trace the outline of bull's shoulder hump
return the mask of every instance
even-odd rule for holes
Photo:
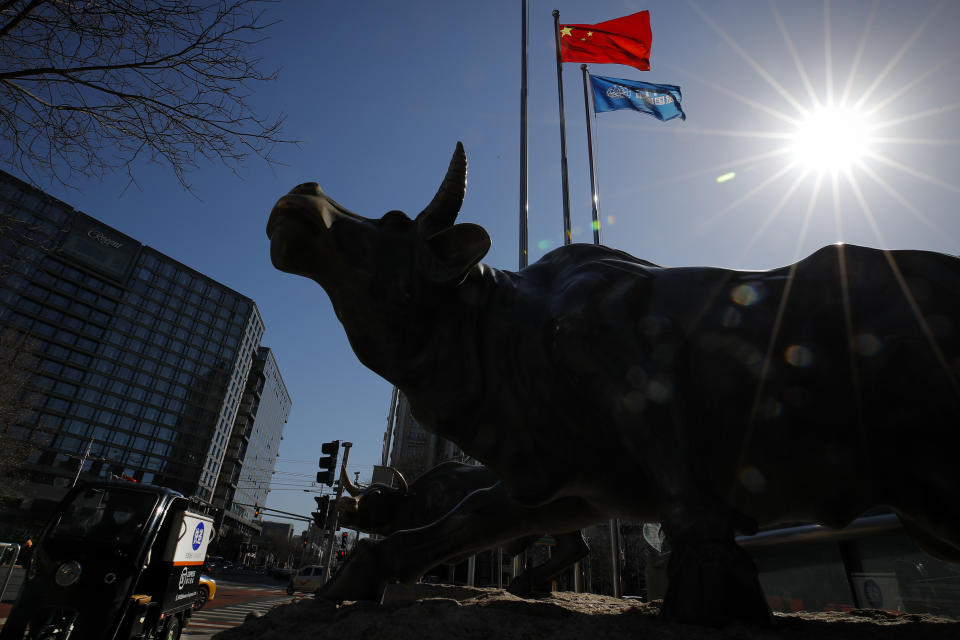
[[[625,252],[601,245],[579,244],[571,244],[552,250],[535,263],[517,272],[518,276],[525,281],[535,283],[551,288],[557,283],[563,283],[579,275],[586,273],[611,273],[621,275],[630,274],[641,277],[648,276],[652,270],[657,270],[659,266],[651,262],[637,258]]]

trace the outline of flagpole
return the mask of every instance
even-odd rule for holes
[[[521,93],[520,144],[520,166],[519,239],[519,268],[525,268],[528,263],[528,131],[527,125],[528,103],[527,77],[528,61],[528,5],[527,0],[522,0],[522,48]]]
[[[582,64],[581,68],[583,76],[584,100],[584,106],[585,110],[590,176],[593,229],[594,244],[600,245],[600,226],[598,206],[598,197],[595,178],[594,156],[590,115],[591,111],[588,87],[589,83],[589,74],[587,64]]]
[[[562,62],[560,42],[559,10],[554,9],[552,13],[554,19],[557,69],[559,104],[560,126],[561,162],[562,194],[563,204],[564,246],[572,242],[567,161],[564,101],[562,75]]]

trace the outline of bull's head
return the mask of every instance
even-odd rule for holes
[[[273,264],[277,269],[311,278],[326,290],[359,358],[376,371],[374,360],[385,357],[395,360],[416,355],[431,330],[430,311],[443,303],[443,296],[449,295],[488,251],[491,242],[485,230],[474,223],[454,224],[465,194],[467,164],[462,144],[458,142],[443,183],[431,202],[413,221],[400,211],[390,211],[379,219],[368,219],[351,212],[324,194],[316,183],[301,184],[279,200],[272,210],[267,226]]]
[[[335,505],[340,514],[340,524],[345,527],[372,534],[387,535],[402,527],[397,517],[405,513],[405,505],[408,492],[408,486],[402,474],[395,468],[389,467],[397,479],[399,488],[380,483],[375,483],[363,488],[358,487],[351,482],[345,471],[341,470],[341,483],[350,495],[341,497]]]

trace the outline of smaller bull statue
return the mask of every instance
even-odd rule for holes
[[[327,196],[316,183],[300,184],[276,203],[267,224],[272,262],[278,269],[313,279],[326,291],[359,360],[403,391],[418,422],[490,468],[510,500],[490,490],[475,491],[433,524],[359,546],[351,561],[365,580],[331,587],[332,599],[379,599],[388,581],[411,581],[440,562],[541,531],[572,531],[608,518],[661,523],[672,545],[663,613],[670,620],[718,626],[733,620],[768,624],[771,616],[753,563],[734,538],[780,522],[812,522],[841,528],[867,510],[881,505],[892,509],[922,548],[946,560],[960,561],[960,280],[960,258],[926,251],[876,249],[840,244],[824,248],[791,265],[761,272],[705,267],[662,267],[609,247],[575,244],[559,247],[517,273],[481,264],[491,239],[479,225],[455,222],[466,192],[466,155],[459,143],[436,196],[414,220],[396,210],[372,220],[351,212]]]
[[[494,475],[485,467],[447,460],[428,470],[409,485],[397,469],[389,467],[398,482],[398,488],[378,482],[362,488],[353,484],[345,472],[341,473],[341,481],[350,496],[341,498],[337,503],[341,526],[367,533],[389,536],[399,531],[420,529],[433,523],[454,510],[466,497],[477,491],[487,491],[505,502],[500,508],[507,513],[510,497]],[[530,596],[536,587],[550,580],[565,569],[583,558],[589,553],[589,548],[580,530],[554,534],[556,543],[549,560],[544,564],[529,568],[510,582],[507,590],[515,595]],[[531,546],[536,540],[550,532],[542,531],[502,544],[508,555],[515,556]],[[347,590],[359,577],[349,575],[352,565],[348,563],[323,592],[327,597],[336,590]]]

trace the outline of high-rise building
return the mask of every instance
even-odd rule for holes
[[[264,327],[254,301],[5,173],[0,172],[0,329],[31,335],[37,366],[28,401],[32,410],[14,424],[0,426],[0,436],[30,443],[32,450],[23,466],[31,482],[23,508],[33,507],[38,516],[78,478],[119,476],[171,487],[211,507],[251,366],[257,358]],[[271,422],[270,435],[257,450],[276,446],[277,427]],[[255,464],[271,470],[276,457],[264,454]],[[231,474],[246,461],[230,458]]]
[[[457,445],[426,430],[418,423],[412,414],[407,397],[396,389],[392,401],[387,431],[384,437],[384,447],[383,464],[392,466],[400,471],[410,483],[427,470],[446,460],[456,460],[476,464],[474,460],[465,454]],[[389,482],[385,473],[383,479],[373,480]]]
[[[257,523],[256,507],[262,507],[266,501],[282,435],[291,407],[290,398],[271,349],[260,346],[253,361],[242,396],[239,410],[233,426],[217,486],[214,503],[218,510],[222,509],[224,517],[220,535],[226,536],[233,530],[243,537],[260,533],[261,525]]]

